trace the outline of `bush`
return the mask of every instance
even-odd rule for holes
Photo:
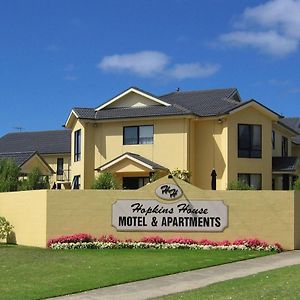
[[[5,160],[0,160],[0,192],[4,192],[17,191],[18,187],[18,180],[20,173],[20,169],[13,160],[7,159],[3,159]]]
[[[97,178],[96,178],[92,184],[91,188],[94,189],[117,189],[119,186],[117,180],[113,174],[108,172],[103,172],[105,173],[100,173]]]
[[[35,168],[28,174],[27,179],[22,180],[20,183],[20,190],[31,190],[48,189],[49,187],[49,180],[47,176],[42,175],[42,174],[39,168]]]
[[[190,182],[190,177],[191,175],[189,171],[187,170],[181,170],[177,168],[178,169],[173,170],[171,173],[172,176],[177,177],[177,178],[187,182]]]
[[[254,188],[250,186],[246,183],[242,181],[232,181],[228,183],[227,191],[228,190],[254,190]]]
[[[293,189],[296,190],[300,190],[300,175],[297,180],[295,182],[293,186]]]
[[[0,217],[0,239],[6,239],[9,234],[10,234],[13,228],[13,227],[4,217]]]

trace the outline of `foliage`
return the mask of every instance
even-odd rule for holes
[[[242,181],[232,181],[228,183],[227,191],[228,190],[254,190],[254,188],[250,186],[246,183]]]
[[[191,175],[189,171],[187,170],[181,170],[177,168],[178,169],[173,170],[171,173],[172,176],[177,177],[177,178],[187,182],[190,182],[190,179]]]
[[[48,246],[48,248],[51,244],[60,243],[68,243],[87,242],[91,242],[95,239],[89,234],[83,233],[78,233],[80,234],[68,235],[62,236],[55,238],[49,240],[47,244]]]
[[[258,239],[240,239],[233,242],[226,240],[218,242],[205,239],[199,240],[199,241],[188,238],[178,237],[167,239],[157,236],[144,237],[139,241],[130,241],[128,240],[122,241],[112,235],[107,236],[103,235],[99,239],[93,238],[87,234],[80,234],[80,235],[89,237],[89,240],[76,240],[74,234],[73,238],[60,237],[62,238],[53,239],[48,242],[48,247],[58,250],[63,249],[121,249],[125,248],[134,249],[183,249],[206,250],[248,250],[267,251],[280,252],[284,249],[278,243],[274,244],[269,244]]]
[[[293,189],[296,190],[300,190],[300,175],[297,180],[295,182],[293,186]]]
[[[18,187],[18,180],[20,173],[20,169],[13,160],[7,159],[2,159],[4,160],[0,160],[0,192],[4,192],[17,191]]]
[[[0,239],[6,239],[8,235],[9,235],[13,228],[13,227],[5,218],[0,216]]]
[[[112,173],[108,172],[102,172],[104,173],[100,173],[97,178],[96,178],[92,184],[91,188],[94,189],[111,189],[113,190],[118,188],[119,186],[118,182],[116,178]]]
[[[47,176],[42,175],[42,174],[39,168],[35,168],[28,174],[27,179],[20,181],[20,185],[19,190],[32,190],[49,189],[49,180]]]

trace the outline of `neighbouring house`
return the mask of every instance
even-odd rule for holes
[[[41,171],[43,175],[49,176],[50,187],[59,189],[63,188],[67,189],[71,187],[70,174],[71,130],[55,130],[53,131],[45,131],[27,132],[9,133],[0,138],[0,159],[8,158],[14,160],[21,169],[22,174],[28,174],[34,167],[38,167]]]
[[[139,188],[149,182],[151,176],[156,173],[163,175],[175,169],[188,170],[191,175],[191,183],[200,188],[225,190],[231,181],[242,180],[257,189],[288,189],[298,170],[299,159],[291,154],[297,132],[291,126],[284,123],[282,116],[255,100],[242,101],[237,88],[204,90],[184,92],[179,91],[160,96],[159,97],[135,87],[131,87],[95,108],[73,108],[65,124],[71,132],[71,172],[73,188],[88,189],[98,172],[113,172],[127,189]]]

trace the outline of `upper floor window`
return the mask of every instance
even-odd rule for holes
[[[275,149],[276,139],[276,135],[274,130],[272,130],[272,149],[274,150]]]
[[[143,144],[153,144],[153,125],[145,125],[141,126],[127,126],[123,128],[123,143],[124,145]]]
[[[81,159],[81,129],[80,129],[74,132],[74,161],[77,162],[75,161],[80,161]]]
[[[282,157],[287,157],[288,155],[288,139],[286,137],[282,137]]]
[[[64,159],[62,158],[57,158],[57,169],[56,174],[59,175],[63,175],[63,171]]]
[[[260,125],[244,124],[239,124],[238,127],[238,157],[243,158],[261,158],[262,156],[262,126]]]

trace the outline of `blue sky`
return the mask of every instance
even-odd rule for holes
[[[300,116],[300,0],[245,1],[229,0],[206,0],[201,1],[177,0],[121,0],[99,1],[53,0],[0,1],[0,101],[1,105],[0,116],[1,122],[0,135],[17,130],[14,127],[22,127],[24,131],[55,129],[61,129],[72,107],[96,107],[103,102],[131,86],[137,86],[158,96],[173,91],[178,87],[182,90],[191,90],[230,87],[237,87],[243,99],[254,98],[274,110],[286,116]]]

